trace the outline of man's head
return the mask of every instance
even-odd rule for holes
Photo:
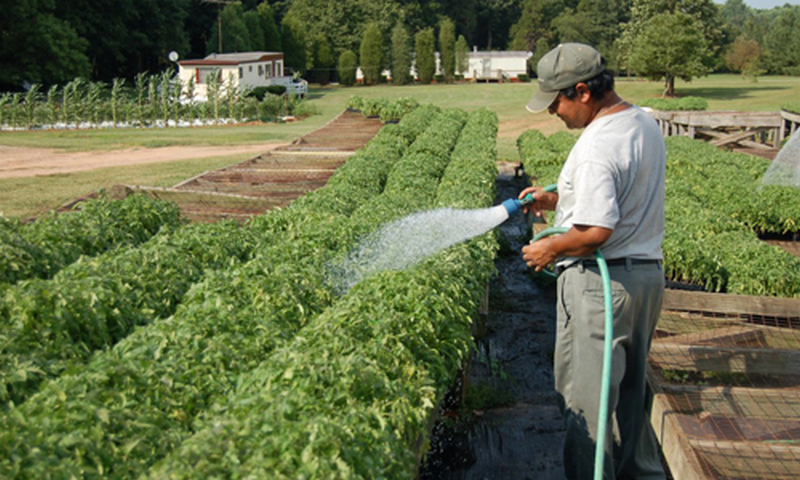
[[[557,46],[542,57],[538,63],[537,70],[539,89],[526,106],[527,109],[533,113],[539,113],[549,108],[556,100],[560,92],[572,90],[581,82],[587,83],[599,76],[604,76],[611,81],[610,88],[604,80],[602,91],[592,91],[596,99],[600,99],[606,91],[613,89],[613,75],[606,70],[606,62],[599,52],[590,46],[578,43],[565,43]],[[598,84],[594,81],[590,83]]]
[[[605,59],[593,48],[587,45],[575,43],[568,43],[560,45],[546,54],[539,62],[537,72],[539,79],[539,90],[525,107],[530,111],[536,113],[546,110],[551,114],[557,114],[569,129],[587,127],[607,102],[618,100],[617,94],[606,95],[614,90],[614,76],[606,67]]]

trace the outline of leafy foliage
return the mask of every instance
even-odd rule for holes
[[[398,22],[392,30],[391,43],[392,52],[391,61],[391,70],[392,82],[397,85],[403,85],[411,82],[411,48],[409,35],[405,27],[402,23]]]
[[[710,291],[769,296],[800,297],[800,260],[778,248],[759,240],[758,234],[783,234],[800,231],[800,191],[793,187],[761,186],[760,182],[769,164],[744,154],[725,152],[711,145],[684,137],[669,137],[667,141],[666,222],[664,243],[665,273],[673,280],[701,285]],[[569,149],[568,142],[552,141],[535,129],[523,133],[518,140],[520,155],[529,174],[537,176],[540,184],[555,183]]]
[[[72,364],[68,374],[46,382],[25,403],[8,405],[0,420],[0,476],[28,477],[179,478],[220,475],[294,479],[301,471],[311,479],[340,475],[373,478],[410,471],[423,452],[430,416],[471,349],[470,319],[493,267],[494,242],[490,235],[447,249],[414,270],[376,274],[340,298],[333,296],[325,263],[348,252],[357,236],[422,205],[424,209],[458,196],[478,177],[469,169],[446,166],[453,161],[482,163],[480,184],[493,189],[494,139],[476,140],[453,131],[455,125],[474,134],[495,134],[497,118],[485,110],[468,115],[427,105],[418,107],[382,131],[332,176],[328,185],[255,220],[237,232],[257,241],[248,260],[209,270],[201,281],[191,286],[172,315],[140,326],[111,348],[97,352],[87,364]],[[437,128],[455,148],[438,157],[422,146],[410,148]],[[191,248],[236,243],[210,230],[204,240],[188,235]],[[390,186],[405,183],[410,175],[425,178],[416,190],[397,195]],[[493,195],[469,195],[471,209],[489,205]],[[167,239],[158,256],[171,257]],[[428,203],[409,204],[408,199],[425,197]],[[195,235],[211,227],[196,226]],[[125,283],[111,274],[110,283]]]
[[[358,66],[358,62],[356,54],[349,50],[343,51],[339,57],[337,68],[340,83],[349,86],[355,84],[356,76],[356,70]]]
[[[667,111],[703,111],[708,109],[708,103],[704,98],[688,96],[687,97],[667,98],[650,98],[639,102],[639,106],[652,108],[656,110]]]
[[[74,262],[81,256],[93,256],[122,245],[134,245],[144,242],[163,228],[169,229],[178,226],[180,212],[176,205],[162,201],[154,200],[142,195],[133,195],[121,200],[112,200],[105,196],[79,203],[72,212],[59,214],[52,212],[24,225],[16,221],[3,218],[0,222],[0,257],[3,261],[0,265],[0,282],[12,283],[29,278],[49,278],[66,266]]]
[[[360,64],[364,77],[364,83],[370,85],[379,84],[384,63],[383,52],[384,47],[383,42],[383,35],[379,27],[376,23],[371,23],[365,30],[360,49]]]
[[[433,79],[435,72],[436,65],[435,58],[435,38],[432,29],[425,29],[415,34],[415,63],[417,75],[420,82],[424,84],[429,84]]]

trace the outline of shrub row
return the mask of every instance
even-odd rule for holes
[[[667,111],[702,111],[708,109],[708,104],[706,100],[700,97],[690,97],[672,98],[654,98],[646,99],[638,103],[641,107],[648,107],[656,110]]]
[[[190,286],[199,280],[207,269],[218,269],[248,258],[255,242],[254,232],[240,228],[235,222],[213,224],[200,224],[183,227],[173,233],[158,235],[141,246],[117,249],[94,258],[84,257],[62,270],[51,280],[34,279],[20,282],[5,293],[4,302],[9,321],[0,326],[0,401],[20,403],[37,389],[42,380],[56,377],[71,366],[83,362],[96,351],[113,345],[128,335],[134,328],[171,315]]]
[[[51,213],[27,224],[0,216],[0,282],[14,283],[26,278],[48,278],[83,255],[93,256],[119,245],[134,245],[146,241],[163,227],[172,228],[179,224],[180,211],[176,205],[139,195],[133,195],[121,200],[112,200],[103,196],[79,203],[75,211],[67,213]]]
[[[698,284],[711,291],[745,294],[791,297],[800,297],[800,260],[778,248],[760,241],[757,234],[783,234],[797,231],[800,223],[800,192],[790,187],[762,186],[760,180],[768,166],[767,162],[747,155],[722,151],[711,145],[684,137],[669,137],[667,141],[667,171],[666,228],[664,242],[665,270],[668,277],[674,280]],[[529,131],[520,136],[518,143],[520,154],[527,171],[538,177],[541,184],[554,183],[568,152],[554,146],[554,142],[537,131]]]
[[[350,216],[360,204],[372,203],[380,189],[368,184],[355,166],[337,170],[328,185],[291,204],[288,208],[271,212],[248,225],[261,239],[253,258],[242,266],[212,272],[188,291],[174,315],[138,329],[109,350],[95,355],[90,363],[43,385],[39,392],[20,405],[12,405],[0,420],[0,476],[24,478],[75,477],[131,478],[142,473],[191,434],[198,414],[212,415],[211,406],[224,403],[225,395],[236,387],[241,375],[255,368],[271,352],[292,339],[298,331],[333,301],[325,267],[327,260],[351,246],[357,233],[349,226]],[[396,135],[379,135],[367,148],[383,155],[392,150],[397,161],[405,147]],[[393,169],[392,161],[362,154],[347,160],[368,167],[379,165]],[[380,173],[373,176],[376,184],[388,176]],[[347,201],[333,201],[341,194]],[[325,208],[335,204],[334,212]]]
[[[244,478],[364,478],[412,478],[418,461],[426,447],[431,416],[472,347],[471,316],[475,311],[484,285],[494,269],[493,261],[496,244],[491,234],[438,253],[418,267],[405,271],[380,273],[365,279],[303,329],[302,334],[267,357],[261,365],[241,378],[224,405],[201,420],[198,431],[151,471],[146,478],[159,479],[193,478],[197,476]],[[491,192],[496,172],[492,137],[479,142],[467,135],[496,133],[496,121],[483,111],[472,114],[461,137],[465,144],[484,143],[484,156],[467,158],[468,146],[456,147],[452,158],[461,164],[447,169],[437,189],[436,203],[447,204],[447,198],[457,198],[468,208],[491,206],[488,192],[464,198],[460,193],[471,188],[476,176],[466,165],[475,165],[485,175],[477,182]],[[386,212],[385,221],[404,214],[393,209],[404,209],[388,191],[372,200],[378,211]],[[398,164],[414,164],[419,154],[404,157]],[[410,174],[402,168],[395,168],[389,179]]]

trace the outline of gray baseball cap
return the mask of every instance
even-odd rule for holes
[[[537,66],[537,72],[539,89],[525,107],[531,112],[536,113],[544,111],[552,104],[561,89],[573,86],[580,82],[588,80],[600,74],[606,67],[605,60],[598,51],[591,46],[579,43],[563,43],[551,50],[540,59]]]

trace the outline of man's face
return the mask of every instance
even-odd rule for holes
[[[569,99],[560,93],[548,108],[548,112],[552,115],[555,114],[562,120],[569,129],[579,129],[588,125],[591,112],[587,102],[591,96],[585,84],[579,84],[575,87],[578,93],[573,99]]]

